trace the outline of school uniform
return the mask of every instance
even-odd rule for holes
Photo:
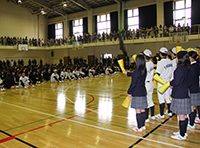
[[[26,76],[23,77],[22,75],[19,80],[19,86],[22,87],[28,86],[30,82],[29,78]]]
[[[107,67],[105,71],[105,74],[108,75],[112,74],[113,72],[113,70],[112,69]]]
[[[133,77],[132,78],[131,83],[127,93],[132,96],[131,101],[131,108],[140,109],[145,109],[147,106],[147,99],[146,94],[145,81],[146,77],[141,75],[141,71],[137,69],[132,73],[129,73],[128,71],[127,76]],[[138,132],[142,132],[143,129],[147,129],[145,127],[145,112],[140,112],[142,113],[136,113],[137,127],[131,129],[134,131]]]
[[[65,71],[61,71],[61,72],[60,76],[61,80],[65,80],[66,76],[66,72]]]
[[[191,81],[190,90],[191,106],[199,106],[200,104],[200,98],[199,83],[200,67],[200,66],[196,61],[192,63],[191,64],[191,79],[190,83]]]
[[[52,73],[51,76],[50,81],[53,83],[57,82],[59,79],[59,75],[55,73]]]
[[[171,86],[173,86],[172,91],[171,97],[173,98],[171,104],[171,108],[172,112],[181,115],[186,115],[190,113],[191,111],[191,104],[189,94],[190,77],[190,73],[188,69],[187,69],[183,66],[179,66],[174,72],[174,78],[170,83]]]
[[[146,77],[141,75],[141,73],[137,68],[133,73],[129,73],[128,71],[127,76],[132,77],[132,80],[129,88],[127,93],[131,95],[132,95],[131,106],[131,108],[140,109],[145,109],[147,106],[146,90],[145,85],[145,79]]]

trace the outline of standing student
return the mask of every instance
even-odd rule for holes
[[[124,74],[125,72],[127,76],[132,77],[132,80],[129,88],[127,94],[128,92],[128,96],[133,99],[131,99],[131,108],[135,108],[136,110],[137,127],[131,129],[136,132],[141,132],[144,130],[146,130],[145,123],[145,109],[147,106],[147,101],[145,83],[146,75],[147,73],[146,68],[146,64],[145,59],[143,55],[137,55],[136,60],[136,68],[134,72],[132,73],[131,73],[124,71]]]
[[[186,134],[188,122],[188,118],[187,114],[190,114],[191,112],[191,104],[189,95],[190,77],[190,65],[189,54],[185,51],[181,51],[177,53],[177,67],[175,71],[174,72],[174,78],[170,83],[170,84],[172,87],[172,93],[171,95],[173,99],[172,98],[171,108],[172,112],[178,115],[179,119],[179,132],[173,132],[174,135],[171,136],[172,139],[181,140],[186,140],[187,136],[187,132]]]
[[[159,49],[161,59],[157,64],[156,73],[166,82],[170,81],[171,80],[172,72],[172,63],[170,59],[166,58],[166,57],[168,53],[168,49],[164,47],[163,47]],[[162,94],[158,91],[157,90],[158,96],[158,98],[160,106],[160,114],[156,115],[156,118],[160,119],[164,119],[165,117],[164,115],[165,101],[167,102],[168,110],[170,110],[170,108],[171,102],[169,98],[170,96],[170,90],[169,88]],[[162,84],[158,82],[157,84],[157,88],[161,87],[162,85]]]
[[[191,82],[190,89],[191,106],[191,108],[192,112],[189,115],[190,121],[187,128],[190,129],[195,129],[195,125],[196,109],[196,105],[198,109],[199,116],[200,118],[200,100],[199,83],[200,67],[200,65],[197,63],[198,55],[196,52],[197,51],[190,51],[189,54],[189,56],[191,64],[191,72],[190,79],[191,77],[190,84]]]
[[[151,56],[152,58],[152,52],[148,49],[146,49],[142,52],[145,58],[146,63],[147,77],[146,75],[145,85],[147,93],[147,103],[148,105],[146,109],[145,108],[146,112],[146,118],[145,122],[149,122],[149,117],[148,119],[149,111],[149,107],[151,110],[151,114],[150,119],[151,119],[155,120],[154,111],[154,103],[152,99],[153,91],[154,87],[153,83],[154,67],[153,63],[150,60]]]

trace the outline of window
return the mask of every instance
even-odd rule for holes
[[[110,23],[111,25],[110,20],[110,14],[104,14],[102,15],[98,15],[97,18],[97,32],[101,34],[104,32],[105,33],[111,34],[110,33]]]
[[[128,10],[128,30],[131,30],[129,29],[134,30],[132,29],[136,30],[139,29],[139,11],[137,7],[136,9],[134,9]]]
[[[192,4],[191,0],[178,0],[180,1],[175,1],[174,4],[174,18],[173,16],[174,23],[177,27],[178,26],[179,22],[181,26],[185,25],[186,27],[188,23],[189,26],[191,26],[191,17],[192,7],[191,9]]]
[[[83,35],[83,19],[77,19],[79,20],[74,20],[73,23],[73,33],[75,37],[76,35],[76,37],[81,35],[82,37]]]
[[[63,23],[57,23],[59,24],[55,24],[55,37],[56,39],[60,39],[63,38]]]

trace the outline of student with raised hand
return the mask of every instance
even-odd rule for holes
[[[132,128],[133,131],[137,132],[141,132],[144,130],[146,130],[145,123],[145,109],[147,106],[147,101],[145,84],[146,74],[147,74],[146,67],[146,63],[145,59],[143,55],[137,55],[136,60],[136,68],[134,72],[132,73],[126,72],[124,69],[124,72],[127,76],[132,77],[131,83],[127,93],[128,93],[128,95],[131,99],[131,108],[135,108],[136,110],[137,127]]]
[[[187,132],[186,134],[188,122],[188,117],[187,115],[191,113],[191,101],[189,96],[190,78],[190,65],[189,54],[185,51],[181,51],[177,53],[177,67],[175,71],[174,72],[174,78],[170,83],[170,84],[172,87],[172,92],[171,96],[172,96],[171,108],[172,112],[178,115],[179,119],[179,132],[173,132],[174,135],[171,136],[172,139],[181,140],[186,140],[187,138]]]

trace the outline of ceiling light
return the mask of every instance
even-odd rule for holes
[[[66,7],[67,5],[66,1],[65,3],[64,1],[63,6]]]
[[[42,15],[46,14],[46,12],[42,9],[41,11]]]
[[[18,3],[22,3],[22,1],[20,0],[18,0]]]

